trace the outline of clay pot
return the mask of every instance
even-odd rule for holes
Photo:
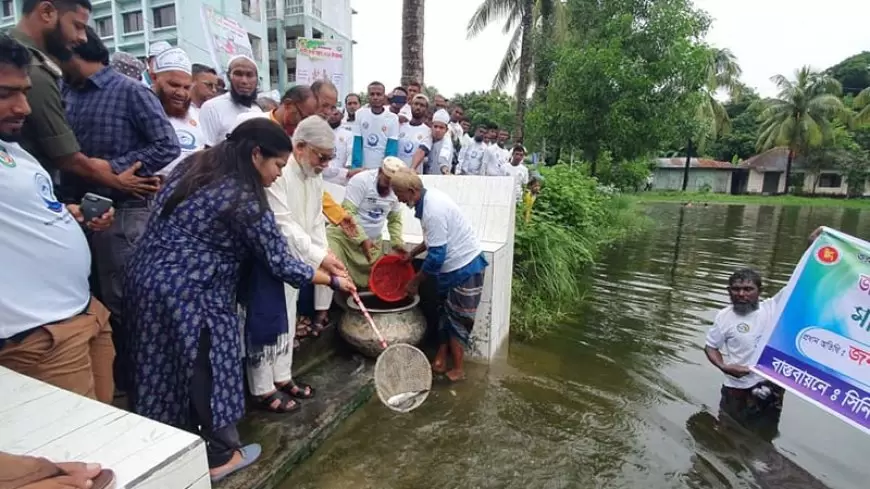
[[[423,338],[426,328],[425,318],[418,306],[420,301],[418,296],[394,303],[383,302],[370,292],[361,292],[359,295],[388,344],[404,343],[414,345],[418,345]],[[374,358],[382,351],[376,334],[352,297],[346,300],[346,311],[339,322],[339,332],[346,341],[365,355]]]

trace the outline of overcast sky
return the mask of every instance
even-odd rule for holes
[[[776,74],[791,76],[796,69],[805,64],[824,69],[851,55],[870,48],[870,0],[695,0],[696,6],[706,10],[715,20],[706,40],[713,45],[731,49],[742,67],[744,82],[760,91],[762,95],[775,95],[775,88],[768,78]],[[493,26],[472,41],[465,36],[467,22],[480,0],[438,0],[427,2],[425,17],[425,82],[447,95],[489,89],[508,42],[508,36],[501,34],[501,26]],[[399,83],[401,71],[401,0],[352,0],[351,4],[358,13],[353,20],[353,37],[357,42],[354,48],[354,89],[362,92],[370,81],[380,80],[390,88]]]

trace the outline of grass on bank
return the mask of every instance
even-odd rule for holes
[[[691,202],[695,204],[701,203],[718,204],[739,204],[828,207],[851,208],[870,208],[870,199],[858,198],[849,199],[815,196],[775,195],[738,195],[711,193],[667,191],[649,191],[630,194],[627,196],[637,202],[678,202],[682,203]]]
[[[512,336],[520,340],[534,339],[543,335],[572,316],[582,301],[586,273],[604,247],[646,227],[646,218],[642,213],[634,212],[634,200],[618,195],[600,191],[596,180],[586,176],[585,171],[564,166],[544,168],[545,187],[534,206],[531,220],[527,224],[520,216],[516,227],[511,323]]]

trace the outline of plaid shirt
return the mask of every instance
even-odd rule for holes
[[[138,175],[153,175],[180,155],[180,147],[174,130],[169,121],[159,100],[149,88],[107,66],[92,76],[80,87],[73,87],[65,83],[63,89],[67,119],[77,137],[83,153],[90,157],[108,160],[116,173],[121,173],[137,162],[143,165]]]

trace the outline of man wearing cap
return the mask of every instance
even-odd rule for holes
[[[454,153],[454,147],[452,138],[450,137],[448,125],[450,118],[446,110],[440,109],[433,114],[431,131],[432,141],[432,145],[427,157],[424,170],[424,174],[449,175],[452,169]]]
[[[148,51],[148,56],[146,60],[146,69],[141,74],[142,83],[149,87],[153,87],[154,75],[154,61],[159,54],[173,47],[166,41],[158,41],[151,44]]]
[[[356,237],[352,237],[335,226],[329,226],[326,231],[330,249],[346,267],[355,284],[359,287],[367,287],[372,264],[381,256],[383,248],[382,235],[385,223],[390,237],[390,244],[397,253],[404,254],[402,215],[401,205],[390,187],[390,178],[401,168],[405,168],[405,164],[397,157],[387,157],[380,168],[366,170],[350,178],[342,205],[353,218],[359,228]]]
[[[428,111],[429,101],[425,95],[418,94],[411,100],[410,109],[410,117],[408,121],[400,125],[399,134],[399,148],[398,157],[404,162],[406,166],[415,170],[419,174],[423,174],[423,162],[430,152],[432,143],[431,129],[423,122]],[[400,122],[402,113],[408,110],[407,106],[400,111]]]
[[[135,80],[140,80],[143,72],[145,69],[145,64],[131,54],[120,51],[115,51],[110,58],[110,66],[120,73]]]
[[[204,137],[198,119],[198,112],[191,106],[192,64],[186,52],[180,48],[175,47],[162,52],[156,56],[153,65],[154,82],[153,89],[160,101],[175,132],[181,152],[178,158],[157,173],[167,177],[175,167],[188,156],[204,147]]]
[[[249,112],[262,113],[261,109],[256,105],[257,95],[258,71],[256,63],[245,55],[238,55],[230,59],[228,63],[227,72],[230,84],[229,92],[209,100],[203,104],[200,110],[199,120],[205,138],[204,142],[206,146],[213,147],[225,139],[230,129],[236,125],[238,115]]]
[[[180,148],[175,132],[155,94],[141,83],[117,72],[109,64],[109,51],[92,28],[87,26],[87,41],[75,48],[72,60],[64,65],[64,71],[72,75],[75,81],[64,86],[67,118],[85,154],[108,161],[116,175],[130,171],[159,183],[157,173],[180,155]],[[120,389],[125,390],[129,369],[128,333],[121,322],[123,270],[137,240],[143,233],[153,207],[153,198],[150,194],[132,193],[98,187],[80,180],[74,189],[80,198],[85,192],[91,192],[113,199],[116,210],[116,218],[109,231],[92,235],[91,240],[99,286],[98,298],[110,309],[114,343],[116,347],[115,378]]]

